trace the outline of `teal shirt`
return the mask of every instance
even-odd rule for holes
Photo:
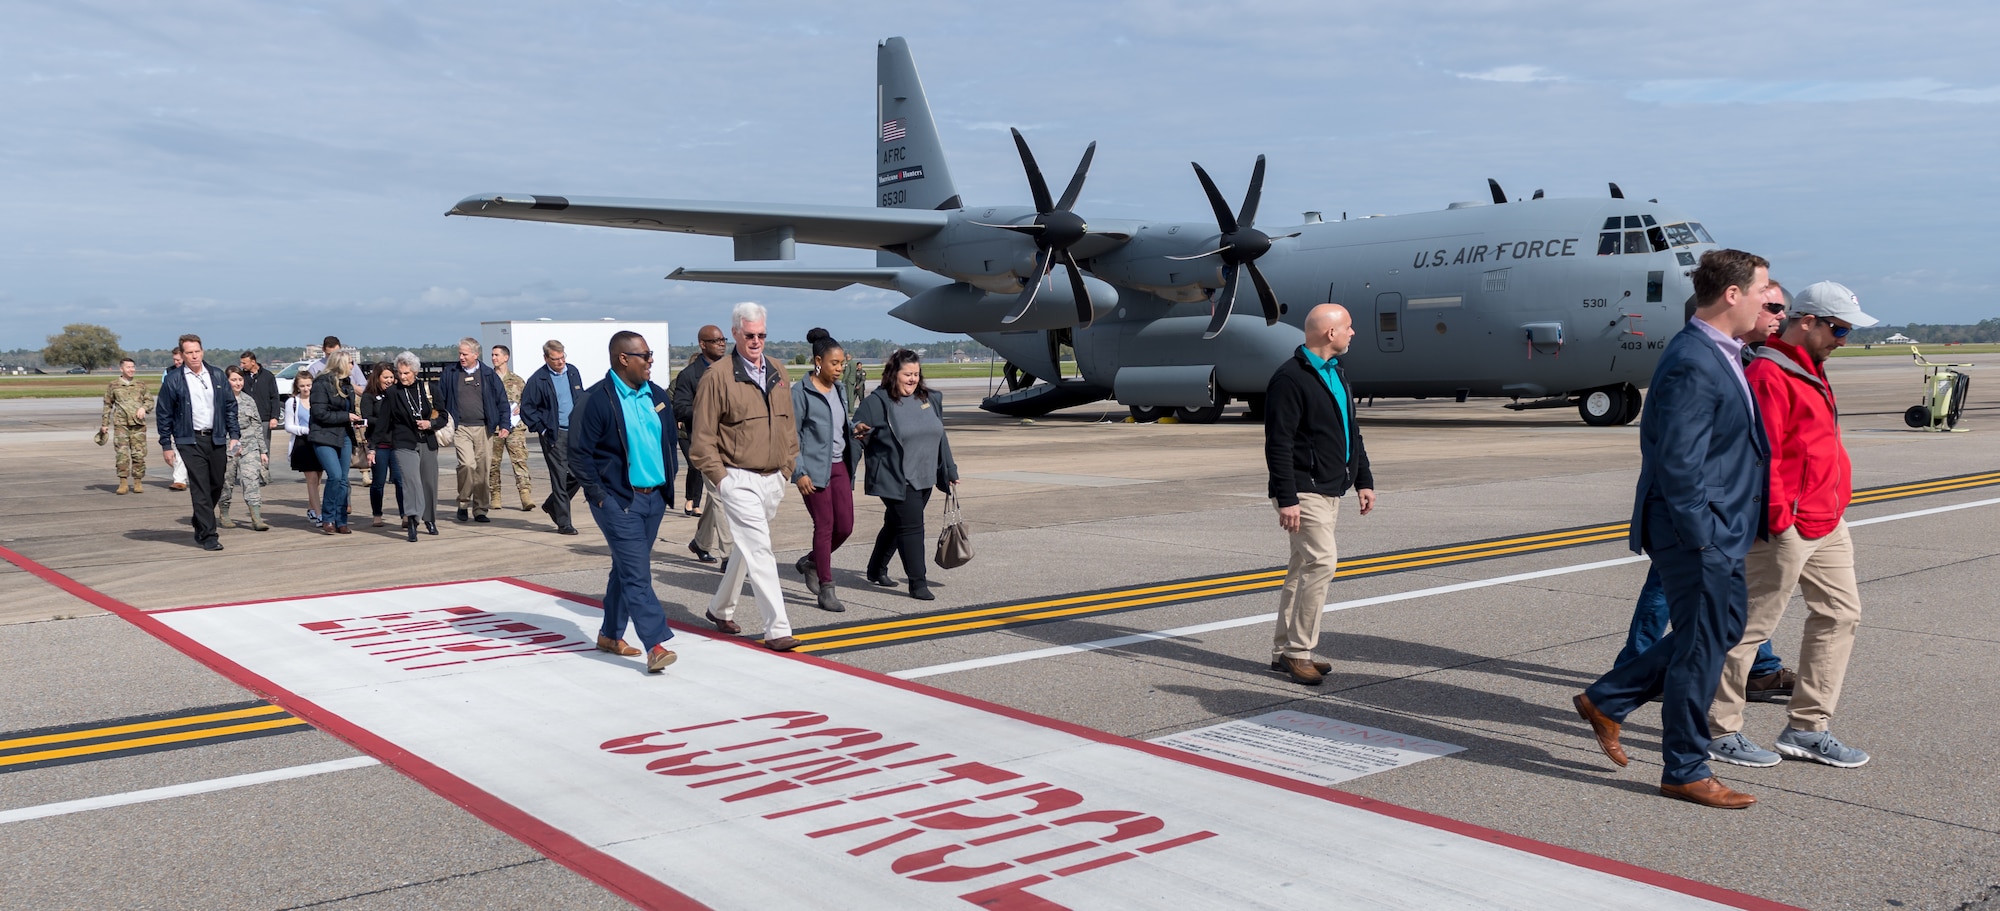
[[[1342,381],[1337,372],[1338,358],[1321,359],[1307,347],[1301,346],[1299,350],[1303,352],[1305,357],[1332,394],[1343,422],[1343,439],[1352,440],[1349,397]]]
[[[650,391],[650,384],[644,384],[638,389],[631,388],[612,371],[606,374],[617,392],[624,419],[629,483],[635,488],[664,486],[666,480],[661,443],[661,421]]]

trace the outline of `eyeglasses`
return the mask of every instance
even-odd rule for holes
[[[763,340],[767,338],[768,334],[763,332],[755,333],[746,333],[742,333],[742,337],[747,340]]]
[[[649,351],[639,352],[621,352],[619,357],[637,357],[649,362],[653,361],[655,352]]]
[[[716,344],[723,343],[726,339],[719,337],[713,338],[703,338],[699,339],[699,343],[704,345],[711,344]]]
[[[1768,302],[1763,305],[1766,312],[1772,314],[1783,314],[1785,311],[1785,304],[1781,302]]]

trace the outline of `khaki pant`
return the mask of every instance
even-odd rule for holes
[[[518,427],[512,429],[505,439],[494,437],[491,442],[491,455],[487,489],[490,503],[495,508],[499,507],[502,476],[501,462],[503,449],[511,464],[521,504],[526,507],[533,503],[531,480],[527,459],[526,432]]]
[[[110,432],[114,455],[117,478],[138,480],[145,478],[146,464],[146,427],[142,424],[130,427],[113,427]]]
[[[691,543],[705,551],[711,552],[720,559],[727,559],[734,550],[734,539],[727,521],[724,502],[719,496],[715,484],[702,476],[702,496],[703,510]]]
[[[461,509],[469,508],[477,515],[485,515],[489,508],[488,477],[493,471],[493,455],[490,432],[484,425],[476,426],[457,425],[453,435],[453,449],[457,462],[455,478],[457,487],[456,496],[457,507]]]
[[[1312,493],[1299,493],[1300,529],[1289,535],[1290,558],[1284,583],[1280,591],[1273,649],[1273,658],[1311,659],[1320,637],[1320,628],[1328,587],[1335,574],[1337,555],[1335,532],[1339,499]]]
[[[1802,588],[1808,611],[1798,659],[1796,687],[1789,703],[1790,728],[1805,731],[1825,731],[1835,711],[1861,616],[1850,533],[1844,519],[1832,532],[1817,540],[1803,538],[1795,527],[1754,544],[1746,559],[1748,613],[1742,642],[1730,650],[1708,719],[1712,736],[1719,737],[1742,730],[1748,675],[1758,646],[1777,628],[1795,587]]]

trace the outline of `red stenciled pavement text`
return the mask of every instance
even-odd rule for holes
[[[588,652],[595,644],[542,628],[520,619],[503,617],[472,606],[452,607],[300,623],[303,628],[355,648],[407,671],[539,654]]]
[[[1165,821],[1141,811],[1090,808],[1080,793],[981,762],[960,761],[955,754],[930,751],[913,742],[890,742],[881,732],[829,724],[828,715],[809,711],[779,711],[617,738],[599,745],[604,752],[638,756],[667,753],[646,763],[648,772],[682,779],[688,788],[728,787],[717,795],[722,803],[750,801],[897,770],[932,766],[934,775],[841,798],[788,806],[761,815],[767,821],[814,815],[810,839],[841,838],[851,856],[860,857],[891,849],[888,869],[913,881],[978,887],[956,897],[994,911],[1065,911],[1066,907],[1028,892],[1030,887],[1214,837],[1208,830],[1172,836]]]

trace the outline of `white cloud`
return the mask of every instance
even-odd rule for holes
[[[1463,79],[1507,83],[1558,82],[1568,81],[1568,77],[1552,72],[1541,66],[1523,64],[1502,66],[1476,73],[1453,72],[1453,75]]]
[[[1978,104],[2000,102],[2000,86],[1981,88],[1955,86],[1935,79],[1917,79],[1874,81],[1800,80],[1796,81],[1759,81],[1724,79],[1661,80],[1646,82],[1626,94],[1630,100],[1663,103],[1724,104],[1835,103],[1886,100],[1908,100]]]

